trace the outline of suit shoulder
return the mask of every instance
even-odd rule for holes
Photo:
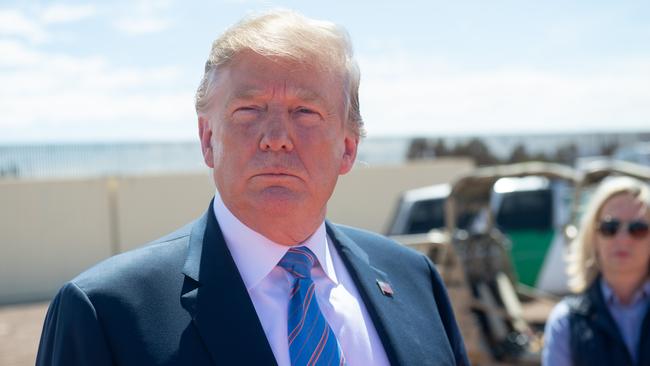
[[[385,244],[391,243],[400,245],[396,242],[383,235],[363,229],[340,224],[331,224],[336,228],[348,236],[352,239],[357,239],[366,241],[373,241],[382,242]]]
[[[128,285],[135,283],[145,283],[149,280],[161,279],[175,273],[180,275],[187,251],[189,241],[190,231],[187,226],[136,249],[115,255],[98,263],[75,277],[71,282],[90,295],[95,291],[102,291],[116,287]]]
[[[164,236],[153,241],[146,245],[147,246],[171,242],[187,237],[191,234],[192,229],[197,221],[193,221],[178,229]]]
[[[365,250],[371,253],[377,251],[383,252],[389,255],[397,255],[411,257],[421,260],[425,256],[421,253],[385,236],[366,230],[338,224],[332,224],[339,230],[351,239]]]

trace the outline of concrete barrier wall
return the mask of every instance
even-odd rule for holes
[[[125,251],[142,245],[158,238],[186,224],[201,215],[207,208],[215,190],[211,175],[206,170],[205,174],[164,176],[133,177],[120,179],[116,197],[118,230],[119,234],[119,251]]]
[[[111,255],[111,241],[108,194],[106,180],[79,180],[74,181],[3,182],[0,186],[0,303],[8,303],[37,300],[52,296],[62,283],[97,262]]]
[[[113,254],[137,247],[172,231],[201,215],[206,209],[215,189],[208,171],[202,174],[133,177],[87,180],[53,181],[28,181],[0,182],[0,304],[45,299],[50,298],[61,285],[89,266]],[[358,167],[340,179],[335,192],[328,206],[328,216],[332,221],[380,232],[384,231],[400,193],[406,189],[449,181],[473,168],[472,161],[453,159],[395,166],[371,167]]]

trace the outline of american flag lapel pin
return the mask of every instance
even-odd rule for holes
[[[384,296],[393,297],[394,292],[390,284],[386,282],[377,279],[376,282],[381,292]]]

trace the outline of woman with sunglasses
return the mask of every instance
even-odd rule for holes
[[[545,345],[541,363],[548,366],[617,365],[650,366],[650,237],[649,233],[650,211],[650,188],[643,182],[627,177],[616,177],[604,181],[595,192],[582,218],[580,230],[571,247],[568,270],[570,278],[569,286],[575,295],[567,297],[554,308],[547,322],[545,330]]]

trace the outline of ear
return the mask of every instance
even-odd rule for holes
[[[347,132],[344,139],[344,150],[341,162],[339,174],[343,175],[349,172],[352,168],[356,159],[357,152],[359,140],[359,137],[353,133]]]
[[[210,123],[210,119],[204,115],[198,115],[198,124],[199,136],[201,144],[202,153],[204,157],[204,161],[209,168],[214,168],[214,158],[212,144],[212,127]]]

